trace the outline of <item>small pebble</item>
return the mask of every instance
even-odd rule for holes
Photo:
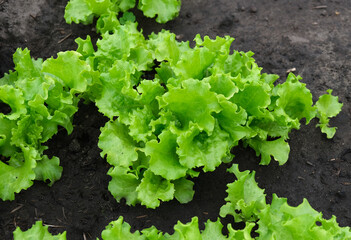
[[[250,8],[250,13],[256,13],[257,12],[257,8],[253,6]]]

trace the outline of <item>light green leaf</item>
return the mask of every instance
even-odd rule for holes
[[[200,240],[202,239],[198,224],[198,219],[197,217],[193,217],[191,222],[184,224],[179,221],[177,223],[174,227],[175,232],[173,233],[175,234],[171,235],[165,234],[166,239],[175,240]]]
[[[155,80],[142,80],[138,86],[137,87],[138,92],[141,94],[140,101],[143,104],[149,107],[154,111],[152,112],[158,112],[159,108],[158,103],[156,99],[161,96],[165,93],[165,89],[161,86],[159,80],[157,79],[153,79]]]
[[[244,229],[234,230],[231,224],[228,224],[228,228],[229,234],[228,239],[233,240],[253,240],[256,238],[252,238],[251,235],[252,230],[256,225],[255,223],[249,222],[245,222],[245,227]]]
[[[285,114],[293,120],[296,119],[299,121],[303,118],[307,119],[305,120],[307,125],[313,117],[314,118],[316,114],[316,108],[312,106],[313,102],[312,99],[312,95],[308,89],[307,90],[306,85],[298,81],[302,79],[299,75],[297,78],[294,74],[290,73],[287,78],[286,82],[282,84],[276,86],[273,90],[273,94],[280,97],[276,101],[276,107],[274,111],[282,115]]]
[[[183,80],[191,78],[202,80],[206,76],[206,72],[213,62],[216,56],[216,54],[212,52],[207,48],[203,47],[196,47],[196,48],[182,52],[180,59],[177,63],[173,68],[174,73],[179,79]]]
[[[35,174],[33,170],[36,166],[36,161],[39,157],[37,151],[31,148],[22,147],[22,153],[12,155],[10,161],[17,162],[22,162],[22,165],[18,166],[10,166],[0,160],[0,198],[5,201],[8,200],[14,200],[15,194],[20,192],[21,190],[26,189],[32,185],[35,178]]]
[[[216,222],[213,222],[209,220],[205,223],[205,228],[202,232],[201,235],[201,239],[204,240],[215,240],[213,239],[220,240],[226,240],[227,238],[222,234],[222,230],[223,226],[221,223],[219,218],[218,217]]]
[[[93,55],[95,51],[93,45],[91,41],[91,37],[88,35],[85,40],[81,38],[79,38],[75,39],[75,41],[78,45],[78,47],[76,51],[81,54],[84,58],[86,58]]]
[[[87,1],[89,0],[70,0],[67,5],[65,9],[65,12],[64,17],[67,23],[70,24],[73,22],[78,23],[88,24],[92,23],[93,19],[93,13]]]
[[[31,58],[30,53],[30,52],[26,47],[23,51],[21,48],[18,48],[14,54],[13,56],[13,60],[15,65],[15,69],[18,77],[18,79],[30,78],[36,78],[41,76],[40,72],[42,65],[42,59],[35,60]]]
[[[144,47],[146,50],[146,42],[143,35],[137,28],[137,23],[128,22],[123,25],[120,25],[116,27],[112,34],[107,32],[102,34],[102,38],[97,41],[98,50],[96,51],[95,55],[98,61],[98,67],[100,71],[107,71],[113,63],[117,60],[127,60],[131,59],[138,63],[145,64],[140,60],[136,59],[135,54],[131,57],[131,52],[133,49],[142,48]],[[151,59],[151,55],[148,55],[148,57],[142,56],[148,63],[152,61]]]
[[[260,164],[264,165],[268,165],[271,161],[271,157],[272,155],[274,159],[279,162],[279,166],[285,164],[288,159],[289,154],[290,150],[289,144],[282,138],[270,141],[266,141],[255,138],[246,141],[256,152],[257,156],[261,155],[261,160]]]
[[[110,67],[109,73],[101,74],[100,78],[102,86],[101,93],[99,97],[95,100],[96,104],[100,111],[106,116],[112,119],[116,116],[120,117],[119,121],[125,124],[129,124],[130,120],[129,118],[134,109],[141,108],[144,106],[139,102],[139,94],[133,88],[133,81],[135,81],[133,74],[135,70],[135,65],[130,62],[124,61],[116,61],[111,69]]]
[[[120,5],[118,5],[120,9],[124,12],[125,12],[130,9],[134,7],[136,3],[136,0],[118,0],[119,4]]]
[[[219,104],[215,93],[211,92],[209,84],[204,83],[200,81],[192,79],[189,79],[182,82],[183,88],[172,88],[165,94],[159,100],[160,107],[170,111],[175,115],[180,122],[181,126],[180,127],[185,129],[189,128],[190,121],[191,122],[198,124],[200,131],[206,131],[210,135],[214,128],[215,124],[215,120],[212,114],[220,112],[221,108]]]
[[[207,36],[206,35],[202,41],[200,34],[197,34],[194,40],[196,42],[196,46],[201,47],[205,47],[211,51],[212,52],[226,56],[229,55],[230,51],[230,47],[232,43],[234,40],[235,39],[229,36],[222,37],[216,36],[216,39],[211,39]]]
[[[98,146],[102,150],[101,155],[103,158],[107,154],[107,162],[114,166],[128,167],[132,165],[138,158],[136,142],[132,139],[128,132],[129,132],[128,128],[117,120],[113,122],[107,122],[105,126],[101,130],[101,134],[99,138]]]
[[[11,108],[11,113],[7,114],[0,113],[0,117],[2,117],[6,118],[10,120],[15,120],[19,118],[23,115],[27,113],[27,110],[24,104],[24,100],[23,95],[21,91],[11,86],[7,85],[2,85],[4,86],[0,86],[0,102],[2,102],[6,104]]]
[[[115,13],[111,13],[109,14],[105,14],[100,17],[97,21],[96,25],[96,29],[98,33],[102,33],[103,34],[107,32],[113,32],[120,24]]]
[[[233,81],[233,77],[232,77],[228,74],[219,74],[215,75],[212,75],[208,77],[203,79],[203,81],[209,83],[211,87],[211,91],[212,91],[218,94],[222,94],[226,99],[228,99],[232,98],[234,94],[238,92],[239,90],[235,85]]]
[[[15,146],[11,144],[12,134],[12,129],[16,128],[16,121],[7,119],[3,116],[0,116],[0,153],[2,156],[9,157],[14,154],[18,151],[18,148]]]
[[[227,204],[221,207],[220,212],[220,216],[224,217],[229,214],[234,216],[236,222],[244,221],[253,221],[257,220],[257,216],[258,212],[262,210],[266,205],[264,190],[258,187],[257,183],[255,180],[255,172],[250,173],[249,171],[239,172],[238,165],[234,164],[228,171],[235,174],[237,181],[227,185],[228,189],[227,188],[228,197],[226,198]],[[238,214],[236,210],[240,211]]]
[[[160,200],[164,201],[168,201],[173,199],[175,190],[174,188],[174,184],[168,180],[154,174],[150,170],[144,171],[144,176],[140,184],[137,188],[138,195],[138,199],[140,200],[142,205],[144,205],[149,208],[157,208],[160,204]]]
[[[254,84],[246,85],[244,89],[235,94],[233,98],[232,99],[233,103],[234,103],[243,108],[247,112],[249,116],[260,117],[266,115],[266,109],[270,103],[270,97],[262,85]]]
[[[214,116],[218,119],[219,126],[228,133],[229,133],[234,145],[240,140],[244,138],[250,138],[256,135],[254,131],[245,125],[247,120],[247,115],[246,111],[242,108],[233,103],[226,100],[225,98],[218,96],[218,98],[222,111]]]
[[[226,157],[229,152],[229,136],[226,132],[221,130],[217,122],[211,135],[209,135],[205,132],[201,132],[197,126],[197,125],[192,124],[189,130],[183,133],[181,133],[177,140],[179,147],[177,150],[178,156],[179,154],[180,163],[188,168],[203,167],[203,171],[214,171],[216,167],[220,165],[222,161],[222,158]]]
[[[40,161],[37,161],[37,164],[34,170],[36,176],[35,179],[38,180],[44,181],[44,182],[48,180],[50,181],[49,186],[52,186],[53,183],[61,178],[61,176],[63,168],[59,165],[60,163],[59,158],[55,157],[49,159],[47,155],[44,155]]]
[[[180,0],[140,0],[138,6],[139,9],[143,11],[144,15],[148,17],[153,18],[157,15],[156,21],[159,23],[165,23],[170,20],[178,16],[180,9],[181,4]]]
[[[33,116],[27,115],[17,122],[17,127],[13,129],[12,130],[12,139],[11,144],[16,146],[18,147],[25,146],[29,146],[33,147],[37,149],[39,146],[42,134],[43,128],[44,127],[37,123],[37,117],[39,116],[31,115]]]
[[[317,110],[317,116],[319,119],[319,124],[317,124],[317,128],[318,126],[320,127],[322,132],[327,134],[327,138],[331,138],[335,135],[336,129],[336,127],[329,127],[329,118],[335,117],[340,112],[343,105],[342,103],[339,103],[338,98],[337,96],[331,96],[332,90],[328,89],[330,90],[327,90],[328,94],[323,95],[319,97],[319,99],[316,104]]]
[[[147,156],[150,156],[149,168],[154,174],[159,175],[166,179],[171,180],[178,179],[185,176],[188,168],[182,166],[179,162],[179,158],[176,152],[177,144],[176,140],[176,136],[168,130],[164,130],[159,136],[160,141],[154,140],[147,142],[144,151]]]
[[[139,231],[137,231],[133,233],[131,233],[131,227],[128,223],[124,222],[123,223],[123,218],[122,216],[118,218],[118,220],[112,222],[103,230],[101,235],[103,240],[110,240],[114,239],[119,240],[144,240],[146,239],[142,236],[141,236]]]
[[[58,57],[55,59],[51,58],[45,61],[43,64],[42,72],[47,75],[51,77],[55,78],[55,80],[61,82],[66,86],[72,89],[73,93],[80,92],[84,92],[87,88],[88,84],[90,84],[92,80],[90,74],[91,69],[89,65],[84,61],[80,59],[83,56],[77,52],[73,51],[68,51],[66,52],[62,52],[58,53]]]
[[[48,226],[43,226],[43,225],[42,221],[37,221],[29,230],[25,231],[21,231],[21,230],[18,226],[16,229],[13,233],[14,240],[66,240],[66,232],[56,235],[52,235],[48,230]]]
[[[152,130],[152,127],[150,126],[150,122],[155,118],[153,114],[147,105],[142,109],[137,109],[132,111],[129,118],[130,118],[129,135],[137,142],[142,142],[146,143],[149,140],[154,137]]]
[[[194,193],[195,193],[193,189],[194,183],[191,181],[185,178],[181,178],[174,181],[173,182],[175,189],[175,197],[180,203],[184,204],[189,202],[193,199]]]
[[[149,39],[147,43],[148,44],[148,48],[155,54],[155,59],[156,57],[157,61],[161,62],[165,60],[171,63],[171,64],[175,64],[178,62],[181,52],[181,50],[179,46],[180,44],[179,42],[175,40],[176,35],[164,29],[162,29],[158,34],[152,33],[149,37]],[[190,47],[188,47],[188,50],[190,50]],[[164,61],[163,64],[165,63]]]
[[[122,198],[126,198],[126,203],[133,206],[137,203],[139,202],[136,190],[140,183],[140,181],[136,175],[132,173],[131,173],[129,168],[117,166],[112,168],[108,171],[108,176],[109,174],[112,178],[109,184],[108,188],[111,193],[116,199],[119,202]]]
[[[274,193],[271,206],[269,205],[259,213],[260,220],[258,222],[259,227],[257,231],[262,239],[281,239],[283,238],[288,240],[299,239],[333,239],[329,233],[316,225],[316,221],[321,217],[321,213],[316,212],[308,203],[305,199],[302,204],[297,207],[292,207],[287,204],[287,199],[278,198]]]

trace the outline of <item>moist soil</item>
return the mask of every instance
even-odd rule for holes
[[[140,27],[146,35],[164,28],[176,33],[179,40],[192,40],[197,33],[211,37],[229,35],[236,38],[232,48],[243,51],[253,51],[258,65],[262,67],[264,72],[278,74],[284,81],[289,70],[301,76],[314,96],[314,102],[330,87],[344,105],[341,113],[331,121],[331,125],[338,127],[335,137],[329,141],[315,126],[317,121],[312,121],[308,126],[302,125],[301,130],[291,132],[289,141],[291,149],[289,161],[282,167],[273,161],[269,166],[258,166],[259,159],[252,150],[239,146],[232,150],[235,155],[233,162],[238,163],[241,170],[249,169],[257,171],[256,178],[260,187],[265,189],[269,202],[273,193],[288,198],[289,204],[296,206],[306,197],[314,209],[322,211],[325,219],[335,215],[341,226],[351,226],[351,99],[349,94],[351,90],[351,0],[315,0],[311,1],[299,0],[294,1],[284,0],[183,0],[179,17],[164,25],[157,24],[151,19],[144,18],[139,11],[135,10]],[[143,206],[129,207],[123,202],[117,203],[107,189],[109,178],[106,174],[110,166],[100,155],[100,151],[97,145],[100,128],[108,120],[100,114],[95,106],[80,104],[79,110],[74,117],[74,131],[70,136],[62,129],[48,143],[47,155],[59,157],[63,168],[62,178],[51,187],[42,182],[35,182],[32,187],[17,194],[14,201],[0,201],[0,239],[12,239],[12,233],[17,226],[26,231],[36,220],[42,220],[45,224],[52,225],[49,229],[53,234],[66,230],[68,239],[96,239],[107,224],[121,216],[132,226],[132,230],[139,230],[154,225],[161,230],[172,233],[173,225],[179,220],[184,223],[189,222],[192,216],[198,216],[201,229],[207,219],[216,220],[220,209],[226,196],[226,184],[233,181],[234,177],[225,170],[232,164],[224,164],[212,173],[203,173],[194,180],[196,193],[192,202],[183,205],[174,200],[163,204],[155,210],[147,209]],[[12,55],[18,47],[29,48],[34,58],[48,58],[60,51],[76,49],[75,38],[90,35],[95,41],[98,37],[94,32],[94,26],[72,25],[66,24],[63,18],[66,0],[0,0],[0,77],[13,68]],[[223,223],[233,221],[228,217]]]

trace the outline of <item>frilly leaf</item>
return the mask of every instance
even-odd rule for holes
[[[139,9],[143,11],[144,15],[148,17],[153,18],[157,15],[156,21],[159,23],[165,23],[170,20],[178,16],[181,4],[180,0],[140,0],[138,6]]]
[[[188,168],[180,164],[178,154],[177,156],[176,149],[177,147],[176,136],[168,130],[164,130],[159,136],[160,141],[154,140],[147,142],[144,151],[147,156],[150,156],[149,168],[154,174],[159,175],[166,179],[171,180],[178,179],[185,176]]]
[[[14,240],[35,240],[33,239],[42,240],[66,240],[66,232],[56,235],[52,235],[48,230],[48,226],[43,226],[43,225],[42,221],[37,221],[31,228],[26,231],[22,231],[18,226],[14,232],[13,231]]]
[[[174,188],[174,184],[168,180],[154,174],[150,170],[144,171],[144,176],[140,184],[137,188],[138,198],[141,202],[141,204],[146,206],[149,208],[157,208],[160,204],[160,200],[164,201],[168,201],[173,199],[175,190]]]
[[[317,116],[319,119],[319,123],[318,125],[323,133],[326,133],[328,138],[332,138],[335,134],[336,130],[336,127],[329,127],[329,118],[335,117],[338,113],[339,114],[343,105],[342,103],[339,103],[338,98],[337,96],[332,96],[332,90],[328,89],[330,90],[327,90],[328,94],[323,95],[319,97],[319,99],[316,104],[317,110]]]

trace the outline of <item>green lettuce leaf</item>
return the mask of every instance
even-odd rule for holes
[[[135,204],[140,202],[138,198],[137,189],[137,188],[140,184],[140,180],[139,179],[135,174],[131,173],[129,168],[117,166],[112,168],[108,171],[108,176],[109,174],[112,178],[109,184],[108,189],[118,202],[123,198],[125,198],[128,205],[130,205],[134,206]]]
[[[7,119],[3,116],[0,116],[0,153],[2,156],[9,157],[14,154],[18,151],[18,148],[15,146],[11,144],[12,134],[12,129],[15,129],[16,127],[16,121]]]
[[[302,78],[299,76],[296,77],[293,73],[290,73],[287,78],[286,82],[282,84],[278,85],[273,89],[273,94],[280,97],[275,101],[276,108],[273,110],[280,115],[285,115],[288,121],[292,121],[296,119],[299,121],[303,118],[307,119],[305,120],[307,125],[313,117],[314,118],[316,114],[316,108],[313,106],[312,95],[308,89],[306,88],[306,84],[299,82]]]
[[[33,170],[37,164],[36,162],[39,158],[38,152],[32,148],[22,147],[23,153],[17,153],[11,156],[10,160],[12,163],[11,165],[4,162],[0,161],[0,198],[5,201],[8,200],[14,200],[15,196],[15,193],[19,193],[21,190],[29,188],[33,183],[36,176]]]
[[[176,136],[170,131],[163,131],[159,136],[160,141],[154,140],[147,142],[144,150],[146,155],[150,157],[149,169],[155,174],[161,176],[166,179],[171,180],[178,179],[185,176],[188,168],[184,167],[179,161],[179,158],[176,152],[177,144],[176,140]]]
[[[214,171],[216,167],[220,165],[223,158],[227,156],[229,152],[229,136],[226,132],[221,130],[217,123],[216,123],[211,135],[209,135],[205,132],[200,131],[197,124],[192,124],[189,130],[179,134],[180,135],[177,140],[179,146],[177,150],[177,154],[179,155],[179,160],[181,164],[189,169],[199,167],[203,167],[204,172],[210,171]]]
[[[258,219],[257,215],[261,210],[265,208],[266,204],[264,190],[260,188],[255,180],[255,172],[251,173],[248,171],[240,172],[238,166],[234,164],[228,171],[232,173],[237,177],[236,181],[227,185],[227,189],[228,197],[224,199],[228,202],[220,208],[220,216],[224,218],[227,214],[234,216],[235,222],[248,221],[255,221]]]
[[[270,141],[261,141],[263,140],[253,138],[247,141],[247,142],[251,148],[252,147],[256,152],[257,156],[261,155],[261,160],[260,164],[264,165],[268,165],[269,164],[271,160],[271,156],[273,156],[274,160],[278,161],[280,166],[287,162],[290,150],[289,144],[282,138]]]
[[[0,86],[0,101],[6,104],[11,108],[11,113],[7,114],[0,113],[0,117],[6,118],[10,120],[14,120],[18,119],[22,115],[26,114],[27,110],[24,105],[24,100],[23,95],[21,91],[11,86],[7,85],[2,85],[4,86]]]
[[[280,238],[289,239],[341,239],[340,236],[347,237],[342,239],[348,239],[351,237],[351,233],[345,229],[334,232],[325,227],[326,224],[318,226],[317,224],[322,218],[322,213],[319,213],[311,207],[306,199],[304,199],[303,203],[296,207],[292,207],[287,204],[287,199],[279,198],[274,193],[271,205],[267,206],[259,215],[260,219],[258,222],[259,227],[257,231],[262,239],[282,239]],[[322,221],[325,223],[329,221]],[[339,235],[340,232],[343,235]]]
[[[179,121],[180,127],[185,129],[189,128],[189,122],[196,123],[201,131],[206,131],[210,136],[215,126],[215,120],[211,113],[216,113],[220,112],[221,108],[217,100],[216,94],[210,91],[210,85],[193,79],[189,79],[182,82],[182,88],[173,88],[163,95],[162,99],[159,99],[160,107],[166,110],[170,111],[176,116]]]
[[[128,133],[128,128],[117,120],[113,122],[107,122],[105,126],[101,129],[101,133],[98,144],[99,148],[102,149],[101,156],[103,157],[107,154],[107,162],[114,166],[128,167],[132,165],[138,158],[137,148],[136,143],[131,137]]]
[[[195,193],[193,189],[194,183],[191,181],[185,178],[181,178],[174,181],[173,182],[175,189],[175,198],[181,203],[187,203],[191,201],[192,200]]]
[[[142,236],[141,236],[139,231],[136,231],[133,233],[130,232],[131,226],[127,223],[123,222],[123,217],[119,217],[119,219],[110,223],[107,227],[103,230],[101,235],[103,240],[122,239],[139,240],[143,240],[146,239]]]
[[[109,0],[70,0],[67,5],[65,9],[65,13],[64,17],[67,23],[71,24],[73,22],[77,23],[90,24],[92,23],[94,15],[100,16],[111,12],[118,13],[118,9],[113,3],[113,1]]]
[[[138,198],[141,202],[141,204],[146,206],[150,208],[157,208],[160,204],[160,200],[164,201],[168,201],[174,198],[174,193],[175,191],[174,184],[169,181],[170,180],[165,179],[160,176],[153,174],[151,170],[144,171],[144,176],[140,184],[136,189],[138,193]]]
[[[320,96],[318,101],[316,103],[317,111],[317,116],[319,119],[319,124],[317,124],[317,127],[320,127],[322,132],[326,134],[328,138],[332,138],[335,134],[336,130],[336,127],[329,127],[329,118],[335,117],[340,112],[343,105],[342,103],[339,103],[338,98],[337,96],[332,96],[332,90],[330,89],[326,91],[329,93],[321,96]]]
[[[73,51],[69,51],[63,52],[58,53],[58,57],[55,59],[52,58],[45,61],[43,64],[42,72],[49,75],[51,77],[55,78],[55,81],[62,82],[64,86],[70,88],[73,93],[82,92],[86,91],[87,85],[91,83],[90,72],[90,66],[84,61],[80,59],[82,55],[77,52]]]
[[[180,0],[140,0],[138,6],[139,9],[143,11],[144,15],[148,17],[153,18],[157,15],[156,22],[161,23],[165,23],[170,20],[171,20],[176,17],[177,17],[180,10],[181,2]]]
[[[13,233],[14,240],[66,240],[66,232],[56,235],[52,235],[48,230],[48,226],[43,226],[43,225],[42,221],[37,221],[29,230],[25,231],[21,231],[21,230],[18,226],[16,229]]]
[[[50,159],[47,155],[44,155],[40,161],[37,161],[37,164],[34,170],[36,176],[35,179],[38,180],[45,181],[49,180],[50,183],[48,185],[52,187],[53,183],[61,178],[61,176],[63,168],[59,166],[60,162],[58,157],[54,157]]]
[[[101,96],[95,100],[100,112],[111,119],[119,115],[121,123],[128,124],[130,121],[129,117],[132,113],[134,109],[143,107],[143,105],[138,102],[139,94],[132,88],[133,84],[134,78],[133,74],[135,70],[135,65],[129,62],[117,60],[109,71],[109,73],[101,74],[100,78],[102,86],[101,92]]]
[[[198,239],[202,239],[200,229],[199,231],[198,219],[197,217],[193,217],[191,221],[191,222],[184,224],[179,221],[177,223],[174,227],[175,232],[174,233],[173,235],[165,234],[165,238],[177,240],[183,240]]]

